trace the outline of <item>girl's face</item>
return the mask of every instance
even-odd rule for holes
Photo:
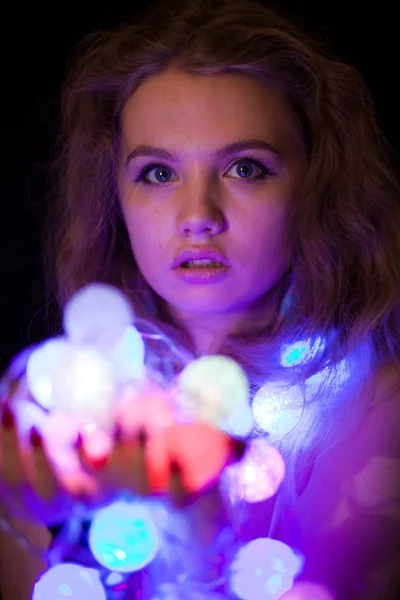
[[[279,94],[245,75],[227,74],[212,76],[193,75],[170,71],[149,79],[131,96],[123,111],[119,190],[120,201],[133,252],[140,270],[150,286],[165,300],[174,314],[183,318],[207,316],[219,319],[228,314],[243,317],[281,278],[288,267],[288,248],[285,244],[285,231],[288,207],[300,194],[305,166],[302,149],[290,110]],[[203,267],[174,269],[174,262],[180,250],[210,248],[222,254],[227,265],[224,269],[215,269],[207,279]]]

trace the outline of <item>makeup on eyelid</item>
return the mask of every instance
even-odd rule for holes
[[[259,158],[245,157],[240,157],[232,164],[228,170],[228,172],[239,164],[246,163],[250,164],[260,170],[260,174],[250,177],[234,177],[231,179],[237,179],[244,183],[252,183],[264,180],[268,177],[272,177],[277,174]],[[154,163],[156,162],[143,166],[135,178],[135,183],[141,183],[144,185],[152,187],[158,187],[164,183],[168,184],[169,182],[160,182],[156,183],[147,181],[145,178],[150,172],[157,168],[161,170],[164,169],[168,171],[174,171],[169,167],[161,163]]]

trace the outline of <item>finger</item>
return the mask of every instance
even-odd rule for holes
[[[146,495],[150,492],[150,488],[147,461],[147,435],[143,429],[139,429],[138,434],[133,437],[124,437],[121,429],[117,426],[115,437],[114,448],[107,467],[110,473],[114,474],[114,483],[121,487],[125,487],[132,490],[137,494]]]
[[[150,492],[149,478],[146,457],[146,453],[147,437],[145,432],[142,428],[139,432],[137,448],[133,458],[133,470],[136,488],[139,494],[146,495]]]
[[[3,480],[10,485],[14,485],[25,479],[25,472],[22,454],[19,442],[17,429],[15,425],[15,417],[10,407],[6,405],[3,410],[2,415],[1,448],[0,456],[2,463],[1,468]]]
[[[56,492],[59,488],[59,484],[52,467],[49,461],[43,445],[43,441],[42,437],[36,428],[32,427],[30,435],[30,442],[32,449],[33,482],[33,485],[38,494],[45,500],[49,499],[55,496]]]
[[[108,455],[101,456],[93,456],[88,453],[83,436],[80,433],[74,446],[79,461],[84,471],[93,476],[97,476],[97,471],[105,467],[108,462]]]
[[[122,430],[117,426],[114,433],[114,441],[112,450],[105,455],[95,456],[91,455],[90,448],[89,438],[80,437],[76,445],[76,449],[78,457],[81,462],[84,469],[98,480],[103,487],[123,487],[131,490],[138,494],[147,495],[150,490],[146,461],[146,434],[141,430],[138,435],[131,439],[124,438],[122,434]]]
[[[74,445],[62,444],[58,444],[52,440],[47,438],[44,447],[46,458],[57,482],[57,486],[63,494],[67,494],[76,498],[88,496],[95,494],[98,488],[96,480],[88,471],[82,463],[78,454],[79,442]]]

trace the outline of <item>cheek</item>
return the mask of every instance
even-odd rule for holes
[[[283,248],[286,247],[286,232],[288,223],[287,214],[287,210],[281,206],[268,210],[260,210],[247,220],[247,242],[250,254],[257,254],[264,256],[277,252],[281,253]]]
[[[163,242],[162,235],[163,229],[158,222],[156,214],[147,214],[139,209],[130,207],[130,210],[125,212],[124,217],[130,241],[131,248],[140,269],[147,271],[150,266],[159,264],[163,251]]]

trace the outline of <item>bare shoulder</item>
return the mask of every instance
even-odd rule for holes
[[[395,499],[399,487],[400,459],[400,368],[392,364],[387,364],[375,373],[364,389],[369,405],[358,426],[352,430],[339,442],[323,452],[317,458],[309,484],[303,493],[308,497],[321,494],[323,490],[331,489],[331,502],[340,502],[341,510],[344,511],[345,499],[369,508],[383,506],[390,495]]]
[[[400,545],[397,537],[400,526],[400,370],[397,365],[387,364],[376,372],[364,389],[370,405],[357,427],[317,458],[309,483],[299,498],[296,509],[309,558],[307,570],[309,574],[338,587],[340,598],[365,599],[391,598],[390,591],[391,587],[400,585],[398,567],[400,556]],[[356,584],[351,573],[357,573],[358,591],[354,588]],[[346,596],[346,590],[354,595]]]

